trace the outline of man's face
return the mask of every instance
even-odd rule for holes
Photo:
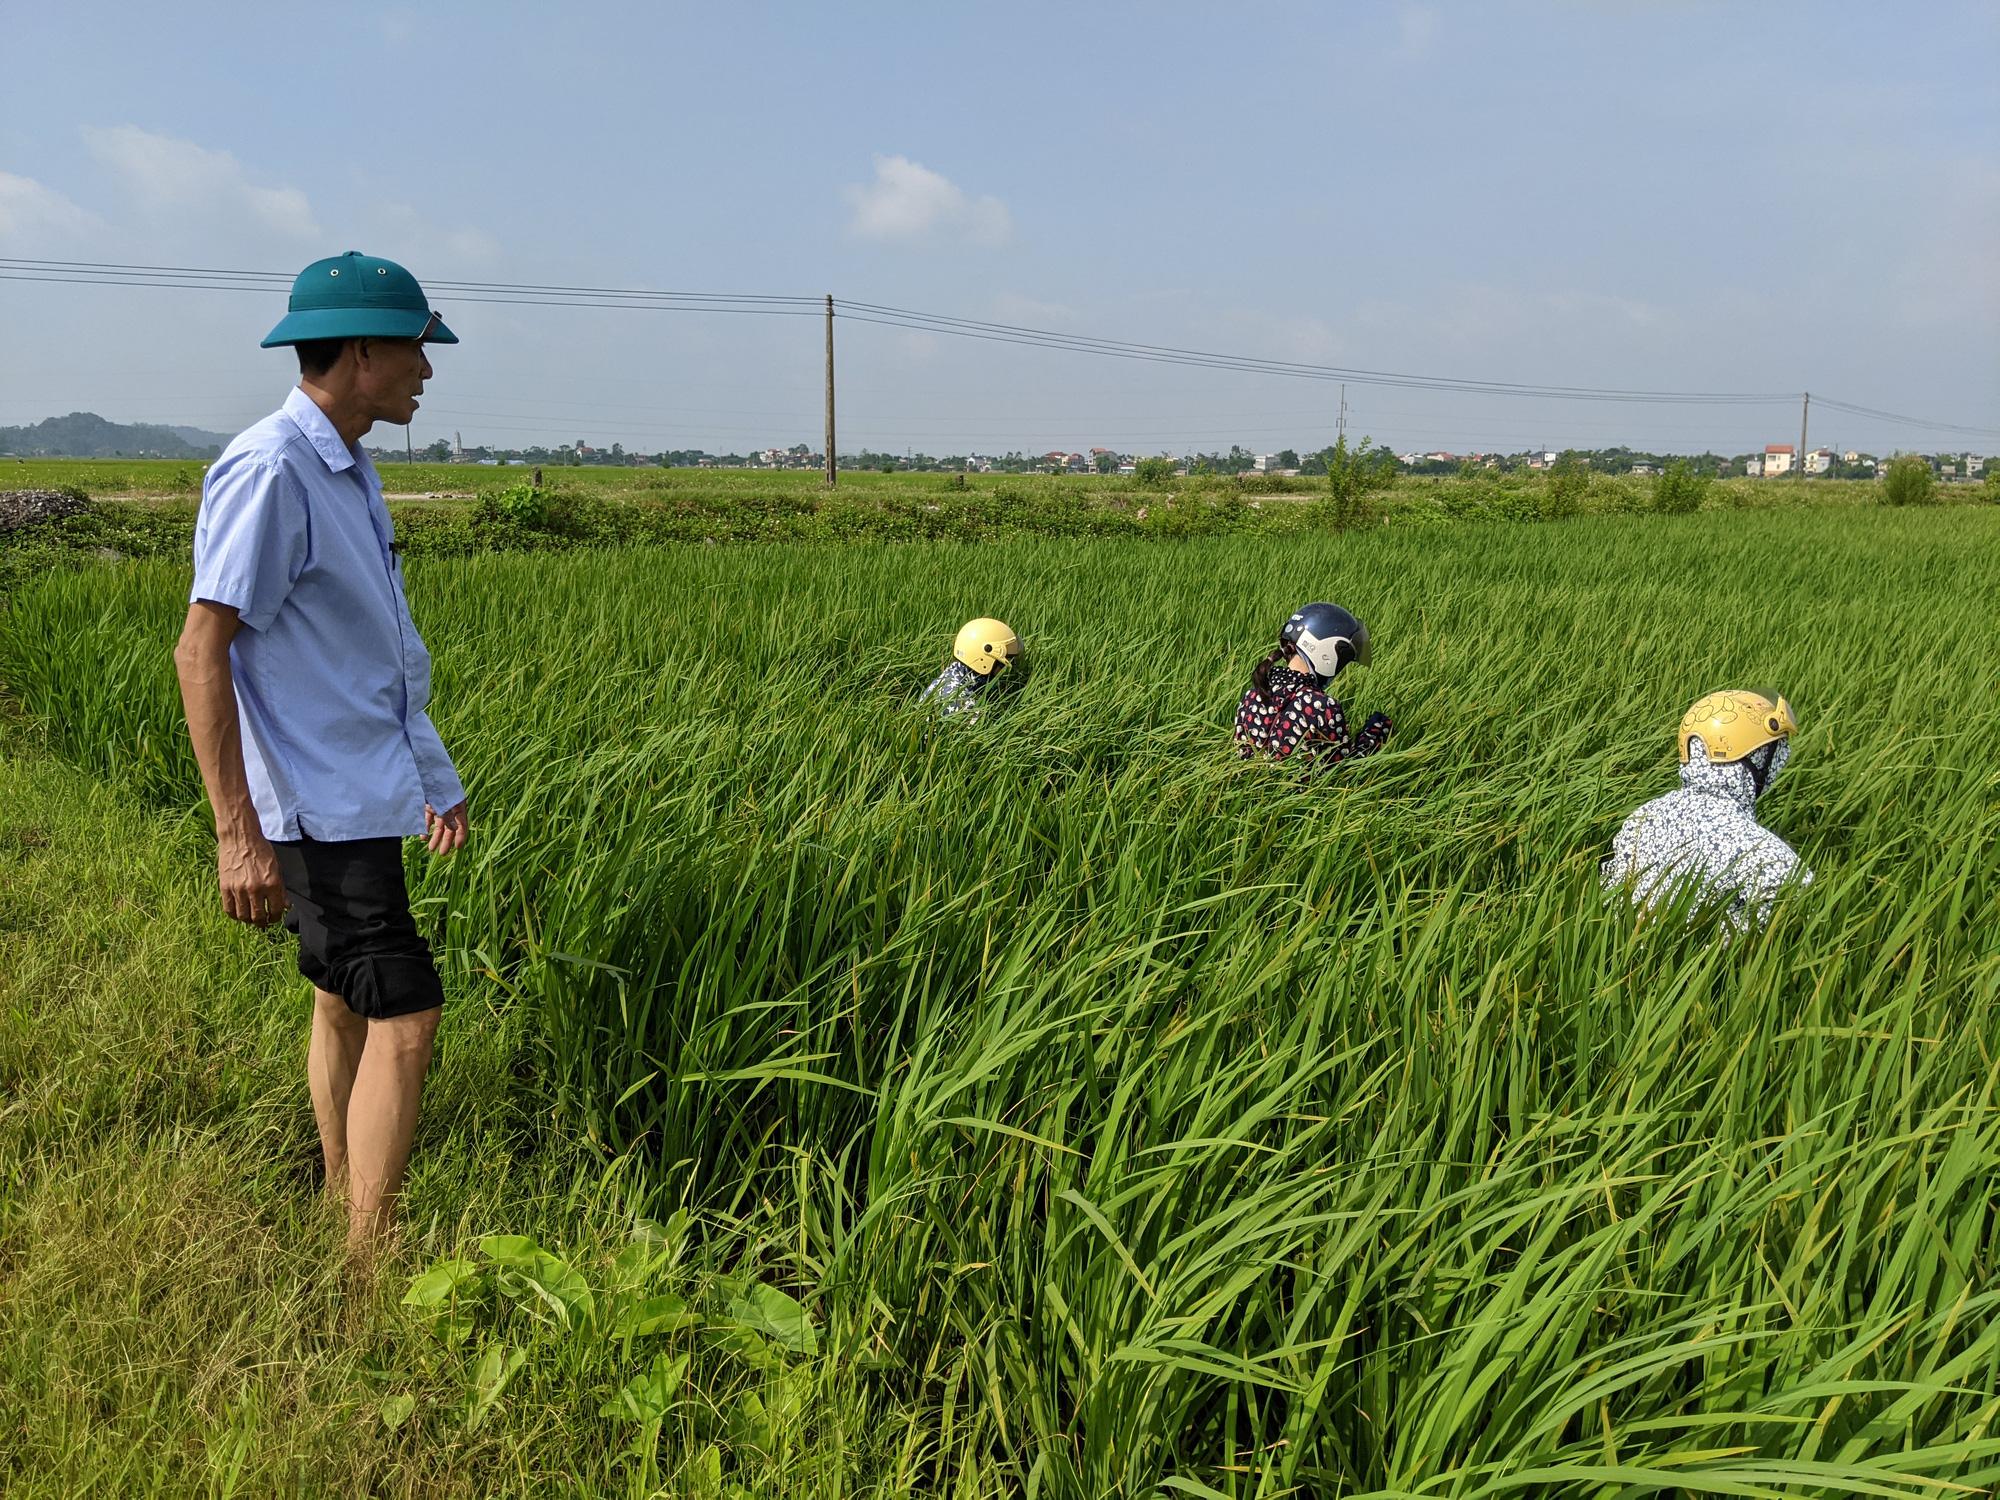
[[[402,425],[412,422],[424,384],[433,372],[421,341],[372,338],[360,341],[356,391],[367,401],[373,420]]]

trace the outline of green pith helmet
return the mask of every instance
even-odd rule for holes
[[[294,280],[287,314],[260,343],[265,349],[315,340],[366,337],[420,339],[426,342],[455,343],[459,341],[430,308],[423,289],[411,273],[395,262],[352,251],[312,263]]]

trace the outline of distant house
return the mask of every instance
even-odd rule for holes
[[[1277,471],[1280,467],[1278,454],[1258,454],[1253,460],[1253,471],[1260,473],[1271,473]]]
[[[1634,463],[1630,473],[1636,476],[1645,476],[1656,475],[1661,471],[1659,465],[1651,462],[1642,461]]]
[[[1847,450],[1842,456],[1842,461],[1848,465],[1856,464],[1862,461],[1862,456],[1858,450]]]
[[[1792,471],[1796,458],[1796,448],[1790,444],[1767,444],[1761,472],[1763,477],[1777,477]]]
[[[1765,460],[1761,457],[1753,455],[1748,457],[1744,461],[1744,469],[1746,477],[1763,477]]]
[[[1822,448],[1805,455],[1805,472],[1809,475],[1829,473],[1834,461],[1834,456],[1830,449]]]

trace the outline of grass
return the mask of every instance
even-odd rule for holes
[[[343,1225],[317,1198],[312,1121],[303,1083],[306,1001],[282,941],[228,925],[215,909],[193,825],[134,808],[130,797],[46,756],[17,725],[7,727],[0,767],[0,1359],[0,1491],[10,1496],[161,1495],[589,1496],[651,1493],[599,1410],[647,1356],[552,1328],[519,1307],[456,1302],[470,1337],[400,1305],[403,1278],[365,1287],[336,1275]],[[606,1286],[646,1209],[673,1207],[542,1133],[521,1080],[523,1029],[476,986],[455,985],[409,1193],[409,1256],[420,1262],[500,1227],[557,1238],[580,1271]],[[858,1372],[756,1350],[707,1356],[703,1388],[719,1404],[682,1414],[683,1493],[700,1493],[711,1435],[738,1428],[749,1381],[782,1378],[810,1396],[813,1440],[760,1456],[742,1441],[731,1448],[731,1478],[761,1494],[900,1493],[893,1427],[867,1403]],[[758,1253],[755,1225],[725,1243],[735,1276],[722,1275],[714,1248],[693,1247],[650,1269],[646,1291],[700,1307],[740,1288]],[[470,1422],[487,1350],[533,1352],[493,1410]]]
[[[1401,479],[1385,489],[1336,498],[1323,479],[1271,476],[1177,478],[1160,487],[1121,477],[851,473],[831,493],[809,472],[551,468],[544,489],[532,489],[527,470],[418,464],[384,472],[406,556],[588,550],[645,545],[1012,540],[1032,536],[1169,541],[1236,533],[1288,537],[1384,524],[1417,527],[1495,520],[1522,522],[1659,510],[1661,482],[1569,471]],[[0,536],[0,596],[48,571],[128,558],[184,558],[191,547],[202,469],[173,461],[36,459],[0,463],[0,485],[74,488],[101,497],[83,513]],[[1738,480],[1696,486],[1672,509],[1847,508],[1879,501],[1881,485],[1821,480],[1809,486]],[[1946,498],[1956,505],[1992,500],[1993,487],[1954,486]]]
[[[1988,601],[2000,591],[2000,513],[1750,511],[1150,544],[1026,539],[990,546],[696,548],[412,562],[412,603],[438,660],[436,716],[474,792],[475,847],[415,887],[448,953],[454,1012],[416,1192],[410,1268],[462,1259],[471,1313],[379,1315],[367,1342],[392,1376],[334,1411],[415,1402],[387,1449],[431,1464],[410,1486],[660,1485],[833,1493],[1256,1494],[1938,1493],[2000,1481],[2000,1325],[1993,1317],[2000,977],[2000,722]],[[0,620],[0,678],[62,752],[160,812],[120,810],[135,858],[172,871],[183,899],[145,926],[195,992],[238,994],[242,962],[285,994],[278,948],[202,915],[194,798],[163,653],[184,599],[184,568],[132,563],[37,583]],[[1671,723],[1696,693],[1729,682],[1786,691],[1804,724],[1767,816],[1819,874],[1763,931],[1725,947],[1672,921],[1637,926],[1598,897],[1595,868],[1623,812],[1672,783]],[[165,1012],[135,1020],[120,984],[45,1075],[122,1045],[106,1076],[174,1079],[148,1108],[107,1107],[104,1143],[51,1126],[9,1153],[9,1181],[159,1159],[173,1132],[206,1133],[245,1214],[305,1223],[311,1133],[283,1002],[241,1001],[198,1035],[264,1038],[247,1083],[190,1096]],[[1396,716],[1393,751],[1310,788],[1230,759],[1226,726],[1242,676],[1301,597],[1338,597],[1367,617],[1378,647],[1348,706]],[[213,1399],[151,1414],[123,1386],[89,1406],[82,1358],[68,1427],[33,1392],[34,1350],[85,1314],[44,1290],[6,1304],[8,1428],[150,1435],[149,1464],[224,1420]],[[1022,695],[971,732],[935,736],[907,707],[959,619],[1005,615],[1036,658]],[[617,1261],[636,1220],[686,1208],[685,1252],[650,1294],[681,1299],[687,1321],[619,1345]],[[593,1312],[535,1323],[519,1267],[474,1244],[491,1229],[531,1234],[593,1294]],[[256,1452],[354,1452],[264,1406],[241,1420]],[[657,1425],[596,1414],[659,1356],[673,1380]],[[9,1265],[69,1243],[9,1194]],[[524,1363],[471,1434],[464,1414],[492,1350]],[[253,1312],[235,1348],[296,1347]],[[766,1326],[789,1304],[812,1323],[810,1348]],[[308,1277],[317,1255],[291,1250],[265,1284]],[[233,1249],[185,1229],[189,1257]]]

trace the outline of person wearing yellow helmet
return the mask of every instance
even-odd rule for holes
[[[959,629],[953,642],[952,659],[926,689],[920,701],[944,718],[958,718],[967,723],[977,718],[986,700],[998,689],[1017,687],[1026,674],[1025,650],[1019,637],[1006,623],[988,616],[971,620]]]
[[[1756,805],[1788,763],[1796,723],[1788,701],[1743,690],[1727,690],[1705,694],[1684,714],[1678,733],[1682,787],[1643,804],[1626,819],[1600,872],[1607,887],[1627,890],[1642,908],[1649,908],[1676,890],[1693,884],[1704,896],[1728,902],[1723,920],[1733,932],[1762,921],[1785,884],[1807,885],[1813,878],[1787,843],[1757,822]]]

